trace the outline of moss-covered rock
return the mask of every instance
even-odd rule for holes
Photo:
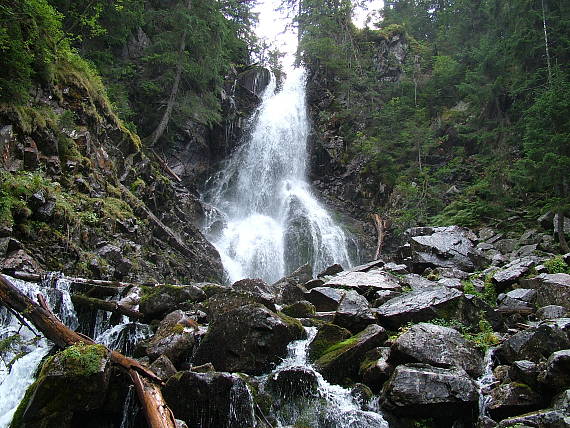
[[[159,318],[168,312],[178,309],[183,308],[186,303],[200,302],[206,299],[206,293],[200,288],[194,285],[176,286],[178,285],[162,285],[155,287],[144,287],[142,296],[140,300],[140,310],[147,318]]]
[[[314,315],[316,311],[315,306],[311,303],[307,301],[303,300],[286,306],[282,308],[282,312],[287,315],[292,317],[299,318],[310,317]]]
[[[326,350],[335,344],[343,341],[349,338],[352,334],[348,330],[333,324],[327,323],[319,327],[317,334],[313,340],[309,345],[308,352],[309,359],[312,361],[319,359]]]

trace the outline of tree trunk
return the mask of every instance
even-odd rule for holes
[[[143,318],[145,316],[140,312],[132,309],[122,305],[116,302],[110,301],[89,297],[79,294],[75,294],[71,296],[72,304],[79,306],[84,306],[95,309],[99,309],[126,316],[132,319],[138,320]]]
[[[385,238],[386,230],[388,226],[388,221],[382,219],[377,213],[372,215],[377,232],[377,246],[374,258],[375,260],[378,259],[381,253]]]
[[[544,33],[545,49],[547,62],[548,78],[548,82],[550,86],[552,82],[551,60],[550,57],[549,48],[547,28],[546,21],[544,0],[541,1],[542,6],[542,10],[543,26]]]
[[[179,57],[176,69],[175,77],[168,101],[166,109],[159,124],[150,137],[150,143],[153,147],[159,139],[160,139],[167,127],[173,110],[179,88],[183,68],[184,58],[184,53],[186,46],[187,29],[184,29],[181,39],[178,53]],[[187,5],[187,9],[191,9],[191,0],[188,0]]]
[[[65,348],[79,342],[90,344],[96,344],[92,339],[68,328],[48,309],[44,300],[42,305],[38,304],[22,293],[4,276],[0,274],[0,302],[7,307],[19,313],[34,325],[47,338],[52,341],[60,348]],[[157,385],[151,382],[163,383],[161,379],[149,369],[138,362],[115,351],[110,351],[111,361],[127,371],[136,387],[139,399],[143,405],[146,418],[150,428],[175,428],[176,424],[172,413],[168,408]],[[40,302],[44,299],[39,298]]]
[[[566,240],[564,226],[564,220],[565,218],[564,213],[562,210],[558,210],[557,215],[557,228],[558,232],[557,232],[560,245],[561,248],[564,253],[568,253],[570,252],[570,248]]]

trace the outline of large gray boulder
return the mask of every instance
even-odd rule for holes
[[[271,288],[278,304],[289,304],[305,299],[304,295],[308,290],[302,285],[304,284],[312,279],[312,268],[309,264],[305,264],[286,276],[271,285]]]
[[[570,388],[570,349],[566,349],[555,352],[548,358],[545,371],[539,378],[546,386],[549,390],[560,391]]]
[[[544,396],[532,390],[528,385],[515,382],[500,385],[492,389],[490,393],[490,400],[487,408],[491,417],[495,420],[500,420],[508,417],[522,414],[533,410],[537,410],[545,406]]]
[[[275,312],[276,308],[274,303],[262,297],[258,294],[254,294],[249,292],[233,290],[222,290],[208,299],[203,306],[204,311],[207,313],[209,323],[215,322],[218,317],[228,312],[246,305],[257,304],[263,305],[269,310]]]
[[[240,377],[226,373],[213,372],[207,373],[197,373],[188,371],[178,373],[170,378],[162,390],[163,395],[166,402],[178,419],[181,419],[191,427],[218,427],[222,428],[249,427],[254,426],[253,407],[252,397],[245,383]]]
[[[473,378],[478,378],[482,373],[483,357],[476,347],[464,339],[460,333],[451,328],[425,323],[421,323],[413,326],[397,338],[393,346],[393,359],[408,362],[418,362],[440,367],[459,367],[463,369]]]
[[[317,311],[336,311],[341,301],[346,293],[346,290],[339,289],[327,287],[315,287],[305,296],[306,300],[312,303],[315,307]]]
[[[370,308],[368,301],[354,290],[349,290],[344,295],[340,302],[335,314],[333,321],[334,324],[346,328],[354,334],[362,330],[367,326],[377,321],[376,318]]]
[[[218,371],[241,372],[254,375],[260,375],[286,355],[288,343],[293,340],[304,338],[306,333],[301,324],[292,318],[275,314],[263,306],[254,304],[240,307],[220,314],[210,326],[206,335],[202,338],[193,360],[195,366],[211,362]]]
[[[187,326],[194,325],[195,321],[190,319],[182,310],[177,310],[167,315],[160,323],[155,334],[146,342],[146,352],[151,361],[156,359],[163,355],[167,357],[175,365],[188,359],[191,355],[195,344],[194,329]]]
[[[514,260],[495,273],[492,278],[495,283],[501,289],[508,287],[514,283],[530,271],[530,269],[538,264],[539,259],[535,257],[530,256]]]
[[[541,274],[533,278],[524,281],[525,286],[536,290],[536,304],[540,307],[550,305],[560,305],[570,310],[570,274],[558,273],[556,274]]]
[[[449,419],[469,413],[474,407],[478,399],[478,394],[475,382],[471,380],[465,371],[459,368],[443,368],[435,367],[425,364],[406,364],[398,366],[384,387],[385,398],[384,407],[396,414],[409,417],[432,417]]]
[[[303,366],[296,366],[294,367],[289,367],[283,370],[272,373],[268,378],[267,387],[276,393],[280,398],[309,397],[318,395],[318,377],[314,370]]]
[[[161,285],[148,290],[142,297],[140,301],[139,309],[146,317],[158,319],[170,312],[177,309],[183,309],[188,302],[200,302],[206,299],[206,293],[200,288],[194,285],[181,286],[173,285]]]
[[[378,290],[392,290],[397,291],[401,290],[401,285],[400,285],[397,277],[385,271],[378,269],[373,269],[365,272],[353,271],[344,272],[337,275],[325,283],[324,286],[329,287],[338,288],[353,289],[364,295],[371,295]]]

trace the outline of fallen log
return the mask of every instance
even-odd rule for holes
[[[386,230],[389,226],[389,221],[381,218],[379,214],[372,214],[372,218],[377,232],[377,245],[374,258],[375,260],[378,259],[382,251],[383,246],[385,240]]]
[[[4,275],[0,275],[0,303],[5,306],[19,313],[34,325],[47,338],[63,349],[77,343],[96,344],[92,339],[68,328],[50,311],[44,299],[40,298],[40,305],[19,291]],[[115,351],[110,350],[112,362],[118,365],[128,372],[137,390],[138,397],[143,406],[146,418],[150,428],[175,428],[176,424],[172,413],[167,406],[157,385],[152,382],[163,384],[162,380],[149,369],[130,357],[125,356]]]
[[[72,294],[71,298],[73,305],[82,306],[94,309],[99,309],[126,316],[132,319],[141,319],[144,317],[142,313],[120,304],[120,303],[113,301],[108,301],[79,294]]]

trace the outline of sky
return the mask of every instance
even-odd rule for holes
[[[259,14],[259,22],[257,26],[256,33],[260,38],[264,38],[275,46],[281,51],[287,54],[283,61],[285,69],[291,68],[294,59],[293,59],[297,44],[297,38],[295,33],[290,29],[286,31],[287,25],[290,21],[284,14],[275,10],[279,2],[272,0],[260,0],[255,9]],[[383,0],[368,0],[365,8],[357,8],[353,16],[353,21],[356,26],[360,28],[364,27],[367,16],[376,12],[383,6]],[[372,19],[371,22],[375,22],[379,19]]]

